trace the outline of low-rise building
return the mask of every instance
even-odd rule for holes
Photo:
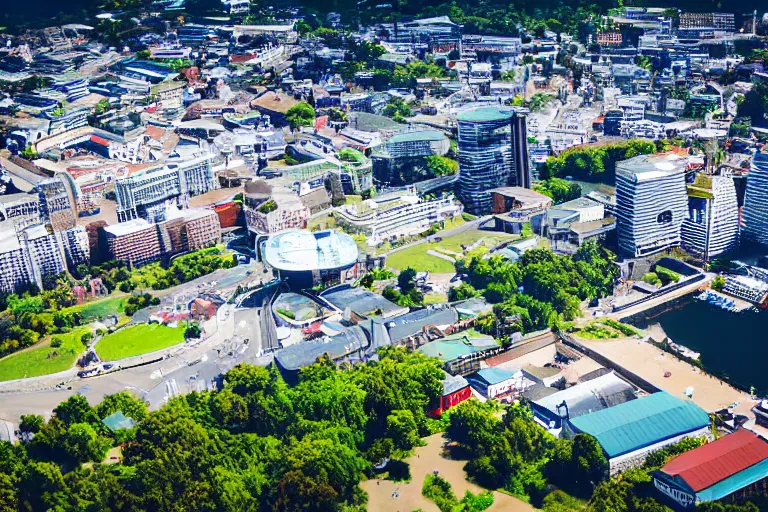
[[[611,476],[625,470],[642,464],[648,455],[664,447],[690,437],[711,437],[709,415],[692,402],[671,396],[665,392],[657,392],[648,396],[629,401],[616,406],[569,419],[564,427],[568,432],[563,432],[563,436],[584,433],[594,436],[601,446],[609,462],[609,471]]]
[[[419,233],[424,231],[434,224],[454,218],[462,213],[464,207],[451,196],[447,196],[431,200],[421,200],[416,196],[403,196],[391,201],[381,202],[371,199],[360,205],[345,205],[335,209],[335,218],[337,223],[349,231],[367,234],[369,245],[377,245],[388,239]]]
[[[702,502],[714,501],[737,502],[754,495],[765,495],[768,491],[768,442],[749,430],[741,429],[700,447],[677,456],[669,461],[659,470],[653,473],[653,485],[663,497],[676,507],[691,508]]]

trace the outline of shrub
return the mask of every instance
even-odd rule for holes
[[[660,265],[656,265],[655,271],[662,283],[667,284],[671,282],[675,283],[678,282],[681,276],[677,273],[664,267]]]
[[[646,283],[652,285],[659,286],[661,285],[661,281],[656,273],[652,272],[648,272],[650,273],[646,273],[642,278],[642,281]]]
[[[295,320],[295,316],[293,312],[285,309],[280,308],[276,308],[275,311],[280,315],[286,318],[293,320]]]
[[[53,348],[57,348],[61,347],[63,342],[62,341],[59,337],[53,337],[51,341],[50,346]]]

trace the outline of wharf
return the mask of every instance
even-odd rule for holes
[[[752,303],[740,298],[708,288],[707,291],[712,294],[733,301],[734,305],[732,311],[737,313],[745,311],[756,306]]]

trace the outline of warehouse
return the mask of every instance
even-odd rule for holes
[[[629,401],[616,406],[570,419],[566,425],[569,430],[568,434],[588,433],[597,439],[609,460],[611,475],[642,464],[650,453],[688,437],[711,437],[709,415],[692,402],[683,400],[663,392],[658,392],[648,396]]]
[[[653,483],[658,492],[677,506],[689,508],[700,502],[721,500],[726,501],[739,501],[750,496],[768,493],[768,443],[750,430],[740,429],[713,442],[675,457],[653,475]]]

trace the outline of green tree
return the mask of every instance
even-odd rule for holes
[[[19,427],[20,431],[24,433],[31,433],[33,434],[39,432],[42,427],[45,423],[44,418],[40,415],[36,415],[21,415],[21,421]]]
[[[286,113],[286,119],[293,130],[297,129],[302,126],[312,126],[315,119],[315,110],[308,102],[300,102],[289,109]]]
[[[98,435],[91,425],[84,423],[75,423],[70,425],[63,439],[63,447],[68,456],[78,462],[84,462],[88,461],[101,462],[104,458],[109,448],[110,444],[108,440]]]
[[[419,441],[419,435],[418,428],[413,413],[409,410],[394,410],[386,419],[388,436],[394,440],[397,448],[408,450],[415,446]]]
[[[415,283],[416,271],[409,267],[400,272],[398,276],[398,284],[401,293],[407,293],[415,287]]]

